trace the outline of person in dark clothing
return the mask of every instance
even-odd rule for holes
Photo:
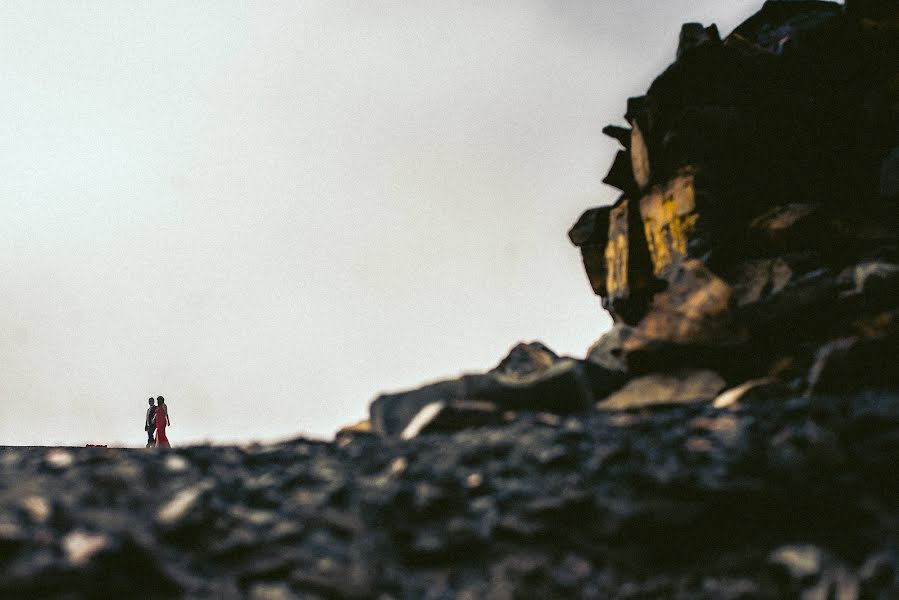
[[[145,421],[145,428],[148,438],[146,447],[153,447],[155,444],[154,433],[156,429],[156,412],[154,404],[154,398],[150,397],[148,401],[149,403],[149,407],[146,414]]]

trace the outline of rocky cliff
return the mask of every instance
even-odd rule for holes
[[[495,368],[375,399],[368,419],[340,431],[333,442],[298,441],[243,447],[199,447],[171,450],[0,448],[0,596],[14,598],[531,598],[725,598],[882,599],[899,597],[899,177],[899,6],[893,1],[864,0],[846,2],[770,1],[723,40],[714,25],[685,24],[674,61],[642,96],[628,100],[623,121],[604,130],[622,144],[605,180],[622,191],[617,203],[585,211],[568,234],[583,260],[589,285],[616,322],[582,357],[560,357],[540,342],[518,344]]]

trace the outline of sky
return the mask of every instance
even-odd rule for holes
[[[271,441],[304,435],[329,439],[339,427],[366,417],[368,404],[377,394],[493,367],[517,341],[541,340],[560,354],[580,356],[610,325],[565,234],[584,209],[614,201],[617,192],[601,183],[617,147],[600,129],[623,120],[626,98],[641,93],[673,58],[682,21],[716,22],[725,35],[760,5],[759,1],[676,0],[401,2],[53,2],[5,0],[0,6],[0,255],[0,445],[144,445],[143,418],[148,396],[165,395],[173,424],[167,433],[173,444]]]

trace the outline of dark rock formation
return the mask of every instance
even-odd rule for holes
[[[607,181],[625,193],[613,206],[587,210],[569,234],[572,242],[580,248],[591,286],[616,321],[630,326],[616,361],[634,374],[688,367],[717,369],[731,385],[750,378],[776,376],[799,391],[825,389],[833,378],[846,382],[846,388],[895,385],[897,335],[892,324],[899,304],[899,206],[893,193],[899,128],[899,6],[894,2],[849,3],[772,1],[722,40],[716,29],[693,23],[683,26],[676,61],[653,82],[645,96],[628,100],[625,117],[631,129],[610,126],[604,130],[624,147],[614,164],[632,163],[630,177],[614,166]],[[859,339],[855,331],[861,322],[875,323]],[[865,377],[851,375],[865,364]]]
[[[497,422],[504,413],[511,411],[543,411],[563,414],[588,410],[596,397],[606,396],[624,383],[625,374],[595,362],[559,357],[542,343],[517,344],[494,369],[482,374],[467,374],[453,380],[441,381],[408,391],[381,395],[370,404],[371,431],[390,437],[409,437],[412,431],[419,432],[450,428],[455,421],[459,428],[469,426],[471,417],[480,422]],[[423,420],[431,424],[425,429],[418,429]],[[432,423],[439,414],[444,417]],[[414,422],[416,427],[406,430]]]
[[[605,180],[624,193],[613,206],[588,209],[568,234],[582,256],[591,287],[617,322],[581,359],[558,356],[540,342],[517,345],[494,369],[376,398],[367,420],[342,429],[333,443],[298,440],[274,445],[163,450],[0,448],[0,598],[370,598],[379,599],[648,598],[885,600],[899,597],[899,227],[896,178],[899,141],[899,4],[888,0],[859,0],[841,4],[809,1],[769,2],[722,41],[716,26],[684,25],[675,62],[655,80],[645,96],[628,100],[624,126],[603,129],[622,145]]]

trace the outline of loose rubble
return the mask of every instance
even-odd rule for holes
[[[837,396],[758,398],[716,409],[708,402],[673,404],[655,410],[593,411],[554,418],[523,414],[510,423],[419,436],[403,442],[372,435],[353,437],[346,445],[301,440],[256,447],[194,447],[174,450],[72,449],[73,464],[65,471],[44,468],[43,449],[0,448],[0,564],[0,596],[21,598],[108,597],[195,598],[295,597],[300,598],[792,598],[821,589],[848,589],[841,598],[891,598],[899,587],[898,479],[894,476],[899,457],[899,392],[866,392]],[[37,496],[53,509],[47,521],[33,519],[22,503]],[[172,472],[172,461],[188,465]]]
[[[616,324],[580,357],[559,356],[540,342],[518,343],[495,368],[376,397],[367,419],[339,430],[333,443],[299,439],[276,444],[151,450],[0,448],[0,598],[374,598],[378,599],[647,598],[884,600],[899,597],[899,176],[899,4],[886,0],[851,0],[846,3],[772,0],[723,39],[716,25],[684,24],[674,60],[642,97],[628,99],[623,123],[602,130],[622,145],[604,181],[623,192],[614,205],[587,209],[568,234],[580,252],[590,287]]]

